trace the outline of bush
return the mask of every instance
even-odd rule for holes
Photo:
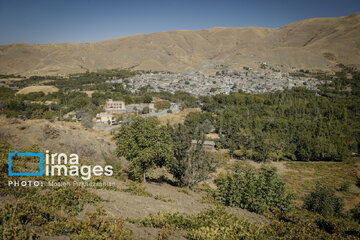
[[[88,219],[80,221],[74,224],[74,229],[69,233],[70,239],[118,239],[120,240],[131,239],[132,231],[129,229],[125,228],[125,221],[119,218],[111,219],[108,217],[108,213],[102,208],[97,208],[95,212],[87,213]]]
[[[41,109],[36,109],[36,110],[32,112],[31,117],[31,119],[39,119],[43,118],[43,113],[45,112]]]
[[[171,107],[171,106],[170,102],[165,100],[160,100],[162,101],[157,101],[154,103],[154,107],[159,110],[163,109],[167,109]]]
[[[264,226],[264,233],[265,239],[325,239],[329,240],[331,239],[335,240],[340,239],[358,239],[360,226],[354,222],[342,217],[325,217],[316,213],[315,213],[298,209],[297,210],[284,213],[280,215],[269,224]]]
[[[255,225],[250,223],[243,219],[239,219],[235,216],[226,211],[224,207],[219,206],[217,207],[209,208],[204,210],[199,213],[192,215],[183,215],[178,212],[172,213],[160,212],[154,215],[152,214],[142,219],[138,219],[133,221],[140,226],[160,228],[169,227],[172,229],[176,229],[187,230],[190,239],[241,239],[235,236],[253,235],[256,229]],[[224,238],[223,231],[217,232],[221,229],[225,230],[234,229],[241,229],[242,231],[228,233]]]
[[[85,128],[92,128],[93,124],[92,119],[92,114],[88,112],[84,112],[86,113],[82,113],[81,116],[81,125]]]
[[[182,230],[187,232],[187,238],[195,240],[209,240],[207,239],[218,240],[251,239],[335,239],[357,239],[359,232],[358,226],[352,224],[352,223],[341,218],[325,218],[319,215],[306,211],[285,213],[278,219],[273,219],[270,223],[262,222],[259,218],[258,220],[261,224],[257,224],[250,222],[243,218],[238,218],[234,215],[230,213],[223,207],[219,206],[206,209],[197,214],[189,215],[181,214],[177,212],[173,213],[160,212],[156,214],[151,214],[142,219],[127,219],[141,227],[150,227],[174,230]]]
[[[131,181],[130,181],[126,184],[127,188],[123,189],[122,190],[122,191],[127,192],[133,195],[148,197],[152,197],[152,194],[146,191],[146,187],[140,183]]]
[[[148,114],[150,111],[148,106],[147,106],[143,108],[142,113],[143,114]]]
[[[303,207],[304,208],[310,211],[318,213],[324,216],[329,216],[340,215],[342,211],[343,207],[343,199],[336,196],[334,190],[324,185],[318,184],[317,184],[314,192],[310,193],[305,199]]]
[[[54,115],[52,111],[46,111],[43,115],[44,118],[49,120],[52,119],[53,119],[53,115]]]
[[[289,209],[292,204],[293,195],[285,192],[285,183],[276,175],[276,168],[268,168],[264,166],[261,169],[259,174],[257,175],[249,168],[244,171],[240,170],[236,170],[235,173],[220,177],[217,180],[217,184],[219,193],[218,197],[220,202],[225,205],[243,208],[253,212],[262,214],[268,211],[274,212],[278,210],[283,211]]]
[[[342,192],[349,192],[351,184],[350,182],[343,182],[339,188],[338,190]]]
[[[360,223],[360,201],[354,208],[350,210],[350,213],[353,219],[356,221]]]

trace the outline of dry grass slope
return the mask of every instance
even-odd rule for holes
[[[173,126],[174,125],[179,124],[183,124],[187,114],[191,112],[197,112],[201,111],[200,109],[196,108],[188,108],[174,113],[168,114],[158,117],[159,120],[161,124],[165,125],[168,123]]]
[[[42,92],[46,94],[53,93],[53,92],[57,92],[59,89],[53,86],[29,86],[31,87],[26,87],[20,90],[15,94],[28,94],[32,92]]]
[[[231,68],[239,68],[245,65],[255,67],[261,62],[265,61],[272,65],[283,65],[282,69],[286,70],[294,66],[307,69],[331,69],[335,64],[339,63],[360,65],[360,12],[349,16],[334,18],[320,18],[310,19],[289,24],[281,28],[258,28],[254,27],[236,28],[228,28],[220,27],[196,31],[189,31],[185,30],[133,35],[94,43],[64,44],[13,44],[0,46],[0,68],[2,73],[10,73],[26,75],[52,75],[65,74],[107,68],[129,68],[147,70],[167,70],[174,71],[193,70],[214,71],[217,64],[223,64]]]
[[[85,131],[79,123],[57,122],[52,123],[46,120],[41,119],[24,121],[16,119],[11,119],[4,116],[0,116],[0,140],[7,141],[15,148],[19,148],[29,146],[36,144],[43,149],[47,149],[56,152],[75,153],[82,157],[86,157],[93,161],[100,163],[104,163],[104,155],[111,156],[115,148],[115,144],[111,141],[111,137],[109,132],[90,129]]]

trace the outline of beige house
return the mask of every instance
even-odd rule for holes
[[[115,118],[112,114],[104,113],[98,113],[96,116],[96,122],[100,123],[105,124],[113,125],[114,124],[116,119]]]
[[[110,111],[108,112],[115,111],[124,111],[126,110],[125,106],[125,102],[121,101],[113,101],[112,99],[108,99],[106,102],[105,107],[104,106],[105,111]]]

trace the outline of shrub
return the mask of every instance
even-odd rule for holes
[[[190,195],[189,191],[185,189],[179,189],[176,191],[181,192],[187,195]]]
[[[81,117],[81,125],[85,128],[92,128],[93,124],[92,120],[92,116],[91,113],[87,112],[86,112],[82,114]]]
[[[192,215],[184,215],[177,212],[174,213],[160,212],[156,214],[152,214],[142,219],[134,220],[138,225],[148,227],[163,228],[169,226],[174,229],[189,230],[199,230],[201,231],[194,232],[189,235],[193,236],[200,235],[202,230],[209,229],[215,229],[221,227],[226,227],[238,223],[250,225],[247,221],[238,219],[233,215],[226,211],[224,207],[219,206],[210,208],[204,210],[199,213]],[[190,239],[204,239],[194,237]]]
[[[191,215],[186,215],[178,213],[172,213],[160,212],[156,214],[152,214],[142,219],[128,219],[128,221],[135,223],[141,227],[149,227],[160,228],[170,230],[185,230],[189,239],[198,240],[207,239],[218,240],[251,239],[347,239],[356,239],[359,233],[358,226],[352,225],[351,222],[346,221],[342,218],[325,218],[317,214],[305,211],[292,211],[289,213],[281,213],[278,219],[274,219],[269,223],[263,222],[259,219],[257,224],[248,221],[242,218],[238,218],[234,215],[228,212],[224,207],[219,206],[203,210],[199,213]]]
[[[350,210],[350,213],[353,219],[356,221],[360,223],[360,201],[354,208]]]
[[[51,111],[46,111],[43,116],[44,118],[49,120],[52,119],[53,119],[53,112]]]
[[[338,215],[342,212],[343,206],[343,199],[336,196],[334,190],[324,185],[318,184],[317,184],[314,192],[310,193],[305,199],[303,207],[304,208],[310,211],[319,213],[324,216],[331,216]]]
[[[152,197],[152,194],[146,191],[146,187],[142,185],[143,184],[136,182],[130,181],[126,184],[127,188],[123,189],[122,190],[122,191],[127,192],[133,195],[148,197]]]
[[[340,186],[338,190],[342,192],[348,192],[350,189],[351,183],[349,182],[343,182]]]
[[[188,236],[191,239],[212,239],[216,240],[233,239],[264,239],[264,236],[262,234],[262,229],[244,219],[239,219],[222,208],[212,208],[204,211],[192,217],[192,220],[199,224],[194,224],[194,227],[188,232]]]
[[[171,203],[176,202],[168,196],[160,195],[156,195],[155,194],[154,199],[163,201],[164,202],[169,202]]]
[[[263,230],[264,232],[263,238],[266,239],[325,239],[329,240],[346,239],[358,239],[359,235],[359,225],[342,217],[324,217],[318,214],[306,211],[296,210],[285,214],[277,220],[273,220],[270,224],[264,226]]]
[[[109,219],[107,212],[101,208],[97,208],[95,212],[87,214],[88,218],[79,222],[74,224],[75,226],[73,230],[69,234],[71,239],[118,239],[120,240],[131,239],[132,231],[129,229],[125,228],[125,220],[117,218],[113,219]]]
[[[36,109],[36,110],[32,112],[31,117],[33,119],[41,119],[43,116],[43,112],[45,112],[41,109]]]
[[[171,106],[170,102],[165,100],[160,100],[162,101],[157,101],[154,103],[154,107],[159,110],[163,109],[167,109],[171,107]]]
[[[142,110],[142,114],[148,114],[150,111],[149,107],[147,106],[145,106]]]
[[[241,170],[236,170],[235,173],[220,177],[217,180],[219,202],[225,205],[243,208],[253,212],[262,214],[268,211],[274,212],[277,210],[283,211],[289,209],[292,204],[293,195],[285,192],[285,183],[276,175],[276,168],[268,168],[264,166],[261,169],[259,174],[257,176],[251,169]]]

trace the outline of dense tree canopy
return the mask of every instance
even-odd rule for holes
[[[158,120],[154,118],[137,118],[129,125],[122,125],[120,129],[115,133],[114,139],[116,140],[117,146],[116,152],[118,156],[124,156],[130,163],[129,169],[132,176],[136,179],[143,179],[145,182],[145,175],[147,170],[155,166],[160,167],[164,166],[173,160],[173,143],[170,135],[165,126],[159,126]]]
[[[194,129],[207,119],[215,124],[216,130],[220,136],[217,146],[229,149],[236,157],[253,159],[258,161],[275,160],[326,161],[341,161],[351,156],[351,152],[358,152],[360,140],[360,99],[359,90],[360,72],[350,68],[344,68],[343,72],[339,72],[335,76],[319,75],[320,79],[330,80],[319,87],[320,91],[312,91],[300,88],[275,93],[257,94],[234,93],[227,95],[217,95],[213,97],[202,97],[204,113],[194,113],[188,116],[185,122],[190,128]],[[348,77],[349,73],[353,77]]]
[[[243,208],[258,213],[262,213],[270,211],[273,212],[278,210],[283,211],[288,209],[291,205],[293,196],[285,192],[285,183],[276,175],[276,169],[263,166],[258,175],[254,173],[254,171],[250,169],[243,170],[237,169],[234,174],[229,174],[224,176],[220,176],[217,180],[217,184],[219,192],[218,197],[221,203],[228,206],[233,206]]]

